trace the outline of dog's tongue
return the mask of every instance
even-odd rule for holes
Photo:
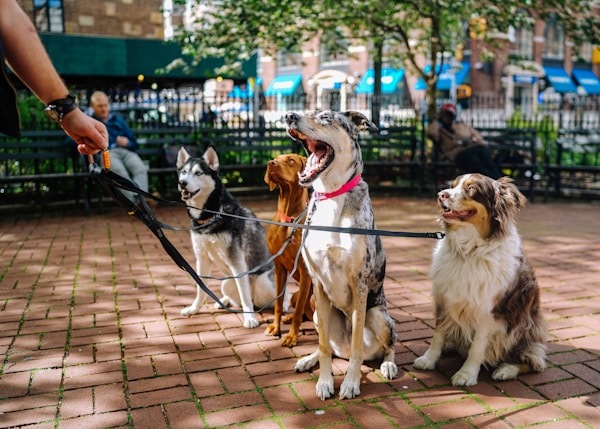
[[[305,142],[307,150],[309,154],[307,160],[305,168],[299,176],[301,182],[305,182],[309,180],[323,168],[323,163],[327,157],[328,149],[327,145],[316,140],[305,136]]]
[[[443,216],[444,218],[455,219],[465,219],[469,217],[473,214],[473,211],[469,210],[457,211],[451,210],[447,210],[443,212]]]
[[[320,159],[315,153],[311,153],[307,158],[306,165],[303,171],[299,174],[299,178],[301,182],[305,182],[311,179],[314,174],[319,171],[320,163]]]

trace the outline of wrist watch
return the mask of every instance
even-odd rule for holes
[[[55,100],[48,104],[44,110],[48,118],[54,122],[60,122],[65,115],[78,108],[76,101],[75,96],[69,94],[66,98],[60,99]]]

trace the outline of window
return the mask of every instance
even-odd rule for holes
[[[510,56],[517,59],[526,60],[531,60],[533,57],[533,31],[529,25],[520,25],[516,28],[510,26],[509,33],[509,39],[512,43],[510,49]],[[519,12],[525,16],[520,17],[519,21],[525,24],[530,20],[530,16],[524,11]]]
[[[277,52],[277,65],[278,71],[300,68],[302,67],[302,54],[291,52],[286,50],[282,50]]]
[[[544,46],[543,57],[549,59],[556,59],[560,60],[564,59],[564,50],[565,38],[563,25],[557,18],[557,14],[552,14],[546,22],[546,26],[544,34],[544,40],[545,38]]]
[[[64,29],[63,0],[33,0],[34,10],[33,8],[34,22],[37,30],[40,31],[63,33]]]

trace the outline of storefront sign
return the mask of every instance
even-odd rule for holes
[[[527,75],[514,75],[513,77],[513,81],[518,84],[526,85],[530,85],[534,84],[537,80],[537,76]]]

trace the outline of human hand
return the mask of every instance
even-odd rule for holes
[[[118,145],[122,147],[127,147],[129,143],[129,139],[127,137],[123,136],[118,136],[116,139],[117,146]]]
[[[105,125],[101,122],[87,115],[77,108],[76,110],[64,116],[61,121],[61,125],[65,132],[76,142],[78,151],[84,155],[92,155],[108,148],[108,133]]]

